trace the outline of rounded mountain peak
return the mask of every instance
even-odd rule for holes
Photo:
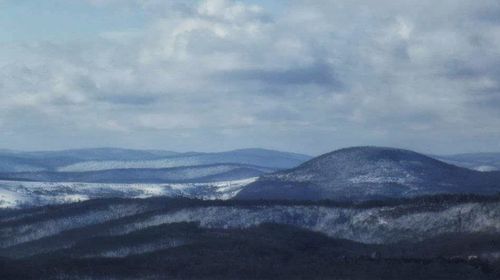
[[[347,167],[357,169],[356,167],[360,167],[360,164],[373,164],[379,166],[383,162],[395,164],[400,164],[422,166],[434,166],[438,165],[442,168],[455,168],[455,167],[422,154],[412,151],[403,149],[372,146],[359,146],[340,149],[317,157],[301,165],[296,169],[307,168],[313,168],[328,169],[337,168],[344,169]]]
[[[263,176],[256,182],[247,186],[237,197],[242,198],[307,199],[367,199],[391,197],[404,197],[428,194],[443,193],[465,193],[469,192],[482,193],[497,191],[494,182],[499,178],[494,174],[485,174],[448,164],[419,153],[397,148],[369,147],[353,147],[341,149],[312,159],[295,168]]]

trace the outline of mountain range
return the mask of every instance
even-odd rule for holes
[[[293,168],[313,157],[301,154],[261,149],[244,149],[225,152],[211,153],[189,152],[183,153],[159,150],[141,150],[110,148],[93,148],[58,151],[41,151],[29,152],[5,150],[0,150],[0,179],[17,179],[22,180],[100,182],[122,183],[127,181],[126,176],[122,176],[123,170],[128,169],[136,176],[131,176],[129,183],[177,181],[159,174],[171,174],[175,171],[181,174],[189,173],[195,166],[198,171],[217,170],[221,166],[230,166],[237,171],[233,174],[221,174],[220,178],[214,176],[215,181],[225,180],[231,177],[242,179],[246,178],[245,172],[253,176],[271,172],[276,170]],[[480,171],[492,171],[500,169],[500,153],[471,153],[444,156],[436,155],[429,156],[450,164]],[[195,180],[204,176],[190,176]],[[168,178],[163,180],[158,177]]]
[[[110,169],[93,171],[73,172],[52,172],[48,171],[28,172],[0,173],[0,180],[21,181],[52,182],[74,182],[97,183],[199,183],[238,180],[248,178],[257,177],[263,174],[270,173],[278,169],[242,164],[233,164],[229,163],[225,164],[197,165],[192,166],[165,168],[138,168]]]
[[[245,185],[253,181],[261,175],[296,166],[311,157],[305,155],[260,149],[247,149],[216,153],[200,153],[194,152],[180,153],[152,150],[136,150],[105,148],[93,149],[73,150],[49,152],[36,152],[0,151],[0,208],[34,207],[42,205],[66,203],[90,199],[115,197],[126,198],[141,198],[155,196],[164,196],[175,197],[180,196],[204,199],[230,199]]]
[[[500,279],[500,171],[479,171],[457,166],[413,151],[380,147],[353,147],[335,151],[310,159],[306,156],[262,150],[249,150],[210,154],[189,153],[181,155],[155,151],[132,152],[114,150],[105,156],[84,152],[85,156],[53,154],[16,155],[17,173],[12,170],[0,174],[7,181],[0,181],[0,279],[201,279],[209,275],[214,279],[445,279]],[[18,171],[27,166],[37,166],[38,171]]]
[[[306,155],[261,149],[247,149],[216,153],[200,153],[194,152],[180,153],[152,150],[136,150],[105,148],[95,149],[73,150],[49,152],[27,152],[5,151],[0,152],[0,180],[55,182],[119,183],[167,183],[221,181],[247,179],[282,169],[292,168],[312,157]]]
[[[500,171],[482,172],[450,164],[426,155],[407,150],[379,147],[352,147],[328,153],[312,159],[305,155],[258,149],[239,150],[219,153],[189,153],[179,154],[165,151],[109,149],[74,150],[55,152],[21,152],[3,151],[0,159],[16,159],[20,165],[9,166],[11,172],[0,172],[0,203],[0,207],[30,207],[55,203],[62,203],[104,197],[132,198],[158,196],[181,196],[206,199],[233,199],[245,200],[262,199],[355,201],[407,197],[438,194],[495,194],[500,192]],[[22,170],[23,166],[37,166],[40,171],[12,171]]]
[[[312,157],[300,154],[261,149],[244,149],[224,152],[210,153],[189,152],[185,153],[178,153],[169,151],[149,150],[139,150],[108,148],[97,148],[95,149],[88,149],[57,151],[27,152],[0,150],[0,172],[36,172],[40,171],[49,172],[78,172],[133,168],[165,168],[204,165],[233,163],[280,169],[291,168]]]

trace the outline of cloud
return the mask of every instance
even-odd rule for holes
[[[228,79],[259,81],[266,84],[280,86],[286,85],[289,86],[295,86],[303,84],[316,84],[322,86],[329,87],[331,90],[340,89],[344,86],[336,75],[331,65],[319,63],[312,65],[294,68],[273,70],[269,69],[257,69],[235,70],[223,73],[222,75]]]
[[[278,11],[243,1],[217,0],[183,1],[132,0],[126,1],[88,0],[95,7],[126,7],[129,11],[141,10],[149,15],[147,25],[133,30],[110,30],[86,42],[35,42],[2,44],[0,48],[0,125],[10,135],[3,140],[5,146],[45,148],[98,145],[121,145],[189,150],[203,150],[258,146],[317,153],[348,145],[373,144],[393,145],[442,152],[485,149],[500,150],[497,139],[500,135],[500,77],[500,23],[493,15],[500,7],[495,0],[467,1],[368,1],[290,1]],[[58,138],[51,146],[28,139],[39,139],[46,132]]]

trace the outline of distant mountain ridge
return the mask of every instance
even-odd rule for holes
[[[54,171],[58,168],[80,162],[89,161],[124,160],[153,160],[178,155],[178,153],[167,151],[145,150],[138,150],[115,148],[93,148],[89,149],[81,149],[54,151],[31,151],[27,152],[23,151],[4,150],[0,151],[0,172],[21,172],[44,171]]]
[[[169,151],[151,150],[139,150],[107,148],[33,152],[0,151],[0,172],[51,172],[60,171],[71,172],[94,171],[114,169],[139,168],[165,168],[217,164],[244,164],[272,168],[284,169],[294,167],[312,157],[300,154],[261,149],[246,149],[214,153],[200,153],[196,152],[178,153]]]
[[[433,157],[448,163],[463,167],[480,171],[495,171],[500,170],[500,153],[463,153],[465,154],[445,155],[438,155]]]
[[[212,164],[210,165],[200,165],[183,167],[161,168],[156,169],[152,168],[108,169],[104,170],[77,172],[52,172],[48,171],[34,172],[26,172],[0,173],[0,180],[21,181],[54,182],[74,182],[97,183],[185,183],[200,182],[198,183],[225,181],[238,180],[248,178],[257,177],[266,173],[271,173],[277,169],[241,164]]]
[[[402,197],[409,197],[442,193],[467,193],[492,194],[500,192],[500,172],[480,172],[452,165],[412,151],[394,148],[376,147],[352,147],[338,150],[315,158],[302,164],[295,168],[261,176],[259,180],[245,187],[235,198],[240,199],[270,199],[315,200],[329,199],[338,200],[363,200]]]
[[[103,170],[110,169],[141,168],[164,168],[216,164],[226,163],[239,164],[244,164],[271,168],[284,169],[294,167],[311,158],[305,155],[260,149],[244,149],[225,152],[213,153],[198,153],[180,154],[165,158],[153,160],[115,161],[87,161],[65,166],[57,169],[59,171],[70,172]]]

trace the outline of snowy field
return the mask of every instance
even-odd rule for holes
[[[34,182],[8,181],[0,181],[0,208],[15,208],[32,207],[53,204],[58,204],[74,202],[97,198],[108,198],[112,197],[129,198],[143,198],[159,196],[180,197],[184,197],[204,199],[229,199],[233,197],[246,185],[255,181],[257,177],[233,181],[225,181],[209,183],[162,184],[108,184],[100,183]]]

